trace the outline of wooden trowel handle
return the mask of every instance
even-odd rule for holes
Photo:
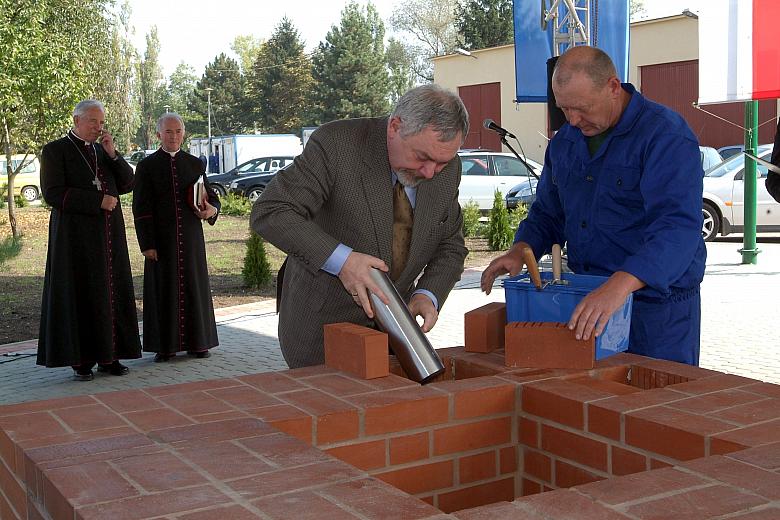
[[[553,244],[552,249],[552,264],[553,280],[557,282],[561,280],[562,274],[562,255],[561,246],[558,244]]]
[[[541,283],[541,279],[537,263],[532,249],[527,247],[523,249],[523,259],[527,267],[528,272],[531,280],[534,285],[537,289],[541,289],[542,285]]]

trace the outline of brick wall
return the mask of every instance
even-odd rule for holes
[[[447,370],[440,380],[422,387],[400,376],[396,366],[388,377],[364,379],[323,366],[227,379],[22,404],[0,407],[0,518],[114,518],[275,518],[291,515],[297,518],[447,518],[442,511],[460,519],[536,517],[611,518],[649,518],[667,511],[683,511],[683,516],[780,518],[780,387],[745,378],[623,354],[599,362],[594,370],[507,369],[501,352],[471,353],[455,348],[441,351]]]

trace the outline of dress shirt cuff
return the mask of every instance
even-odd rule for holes
[[[423,289],[418,289],[413,292],[413,296],[415,294],[422,294],[430,298],[435,307],[438,312],[439,308],[439,307],[437,299],[435,295],[431,292],[427,290]]]
[[[323,265],[321,269],[337,277],[343,266],[352,250],[353,249],[343,244],[339,244]]]

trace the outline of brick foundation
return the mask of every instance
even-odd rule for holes
[[[506,369],[502,351],[471,353],[455,348],[440,351],[448,370],[438,381],[422,387],[400,376],[400,368],[391,365],[391,376],[367,380],[323,366],[212,381],[2,406],[0,411],[0,518],[104,519],[155,518],[177,519],[246,518],[475,519],[492,518],[780,518],[780,386],[703,369],[624,354],[597,363],[594,370]]]

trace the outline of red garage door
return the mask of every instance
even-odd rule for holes
[[[470,122],[470,130],[462,148],[483,149],[494,151],[501,151],[500,139],[496,133],[483,127],[482,122],[487,118],[493,119],[497,124],[501,126],[500,93],[500,83],[490,83],[458,87],[458,93],[464,103],[469,114]]]
[[[744,102],[709,105],[701,107],[739,126],[734,126],[693,107],[692,103],[697,101],[699,80],[698,60],[653,65],[640,67],[641,89],[645,96],[669,107],[681,114],[686,120],[698,138],[701,145],[717,148],[728,145],[744,143],[744,132],[740,127],[744,126]],[[763,144],[773,142],[776,127],[777,107],[775,100],[759,101],[759,128],[758,143]]]

